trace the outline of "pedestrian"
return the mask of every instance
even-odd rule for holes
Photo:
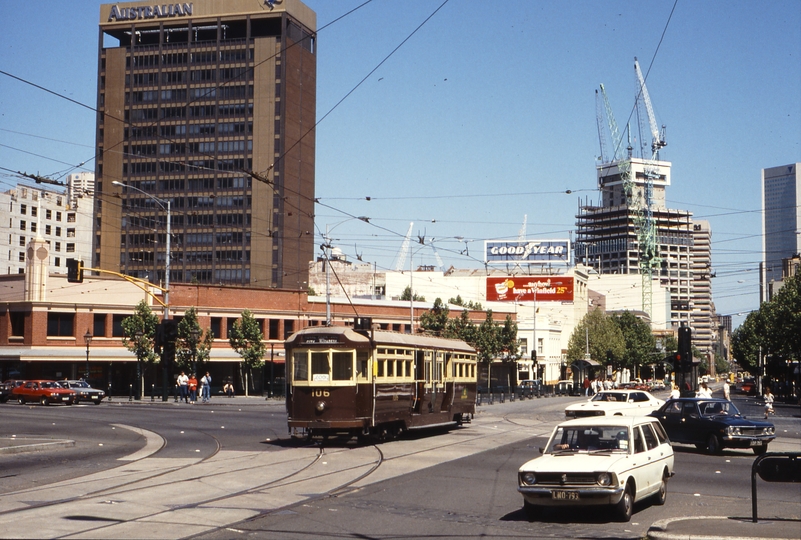
[[[583,382],[583,387],[585,396],[589,396],[590,394],[590,382],[588,377],[585,377],[584,381]]]
[[[712,398],[712,392],[709,388],[706,382],[702,382],[700,388],[696,393],[696,397],[703,398]]]
[[[189,378],[183,370],[177,379],[177,384],[179,388],[180,398],[183,402],[188,402],[188,384]]]
[[[224,391],[228,398],[232,398],[234,394],[234,390],[233,386],[229,380],[224,386],[223,391]]]
[[[673,382],[671,392],[669,397],[668,400],[678,399],[680,396],[680,392],[678,386],[674,383]]]
[[[730,401],[730,385],[728,379],[724,379],[723,390],[723,394],[725,399],[729,401]]]
[[[197,390],[198,382],[194,373],[188,379],[189,403],[194,404],[197,396]]]
[[[765,404],[765,419],[767,419],[769,414],[775,414],[773,406],[774,398],[770,388],[766,387],[764,396]]]
[[[210,400],[210,395],[211,377],[208,371],[201,379],[201,397],[203,403],[208,403]]]

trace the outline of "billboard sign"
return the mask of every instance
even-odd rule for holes
[[[486,301],[574,301],[574,278],[566,276],[513,276],[511,277],[486,277]]]
[[[485,262],[489,264],[505,264],[509,263],[542,264],[555,263],[570,264],[570,240],[503,241],[497,241],[485,241]]]

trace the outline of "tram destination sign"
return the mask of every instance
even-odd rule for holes
[[[486,301],[574,301],[574,278],[567,276],[512,276],[510,277],[486,277]]]
[[[557,239],[555,240],[534,240],[518,241],[490,240],[485,242],[485,262],[489,264],[505,264],[512,263],[535,264],[549,264],[553,263],[570,264],[570,241],[565,239]]]
[[[340,342],[339,340],[339,336],[321,335],[307,335],[309,336],[304,336],[301,345],[306,345],[336,344]]]

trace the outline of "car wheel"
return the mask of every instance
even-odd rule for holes
[[[95,406],[96,405],[99,405],[101,401],[99,400],[98,400],[94,401]]]
[[[71,400],[66,402],[65,401],[65,405],[69,406],[73,405],[74,402]]]
[[[754,447],[752,449],[755,455],[761,455],[765,454],[768,450],[768,446],[769,445],[765,444],[760,446]]]
[[[667,491],[667,486],[668,476],[666,471],[663,475],[662,480],[660,484],[659,489],[654,496],[654,504],[659,506],[664,505],[666,501]]]
[[[615,506],[615,512],[620,522],[629,522],[632,516],[633,511],[634,497],[631,483],[627,484],[621,499]]]
[[[719,441],[716,435],[711,434],[707,441],[707,450],[710,455],[720,454],[721,450],[721,446]]]
[[[18,403],[21,405],[25,405],[25,401],[23,397],[19,397],[18,399]]]
[[[46,397],[44,396],[43,395],[40,399],[40,404],[44,406],[47,406],[49,403]]]

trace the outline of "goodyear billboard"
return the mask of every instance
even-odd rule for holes
[[[546,264],[553,263],[570,264],[570,240],[537,240],[515,241],[502,241],[485,241],[485,262],[489,264],[506,264],[510,263],[527,264]]]
[[[486,301],[574,301],[574,278],[567,276],[511,276],[509,277],[486,277]]]

